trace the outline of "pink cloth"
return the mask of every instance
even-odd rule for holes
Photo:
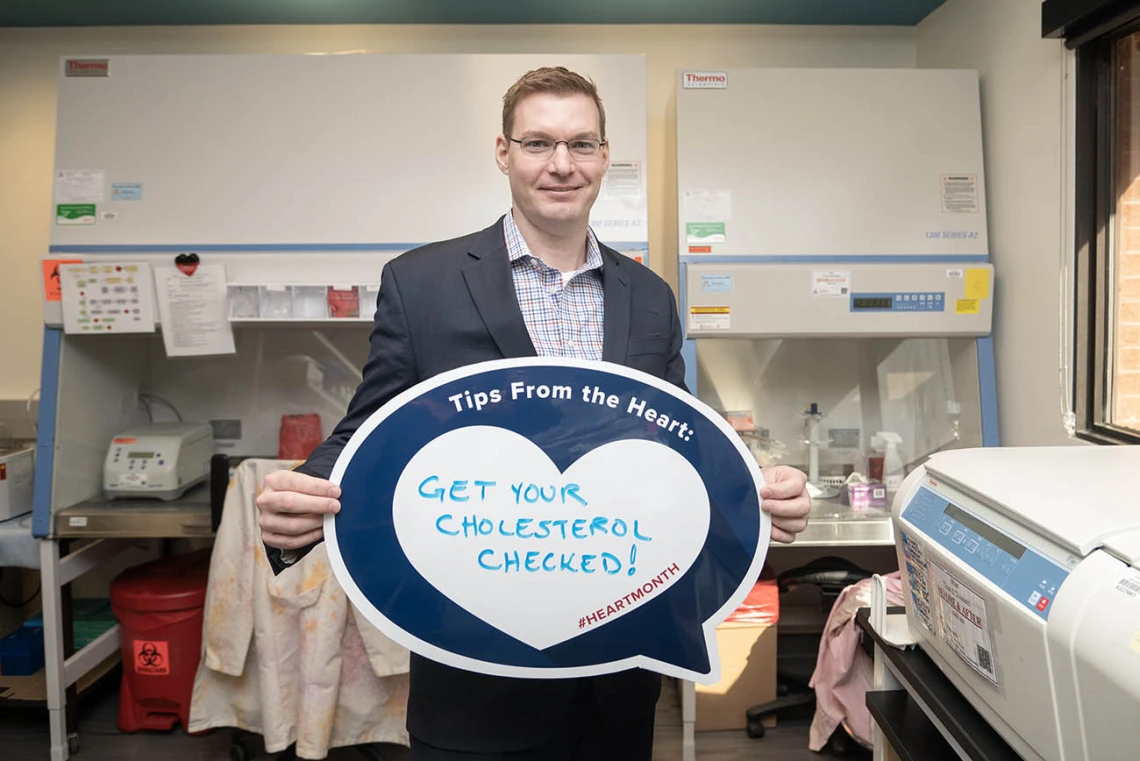
[[[816,710],[810,730],[809,746],[812,751],[821,751],[837,727],[842,723],[857,742],[870,748],[873,740],[871,718],[865,703],[866,693],[873,688],[873,663],[860,646],[860,633],[854,621],[857,609],[871,605],[871,579],[866,579],[844,589],[830,613],[820,645],[816,667],[810,683],[816,694]],[[896,572],[884,577],[888,605],[903,605],[900,574]]]

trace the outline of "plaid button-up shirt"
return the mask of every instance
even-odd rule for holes
[[[503,225],[515,291],[532,343],[539,356],[594,360],[601,360],[603,345],[604,301],[601,252],[593,231],[588,229],[585,265],[573,273],[562,273],[531,254],[511,214],[507,213]]]

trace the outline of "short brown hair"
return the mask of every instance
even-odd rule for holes
[[[602,102],[595,85],[591,80],[562,66],[541,68],[530,71],[519,78],[508,90],[503,98],[502,126],[504,137],[511,138],[516,108],[525,97],[535,94],[546,93],[562,96],[581,94],[592,98],[598,109],[599,114],[600,138],[605,139],[605,114]]]

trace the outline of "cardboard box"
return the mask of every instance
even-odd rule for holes
[[[746,711],[753,706],[775,700],[777,690],[777,624],[724,623],[717,627],[717,637],[721,666],[721,680],[713,685],[696,685],[696,708],[695,731],[741,730],[747,726]],[[768,727],[775,724],[774,716],[764,722]]]

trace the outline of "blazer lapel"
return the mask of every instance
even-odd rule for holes
[[[631,298],[628,274],[622,268],[619,254],[603,246],[601,250],[603,259],[604,319],[603,351],[602,360],[624,365],[627,353],[630,325]]]
[[[477,236],[468,253],[473,260],[463,271],[467,286],[478,311],[493,339],[505,358],[537,356],[524,321],[514,287],[506,245],[502,230],[502,217],[498,222]]]

